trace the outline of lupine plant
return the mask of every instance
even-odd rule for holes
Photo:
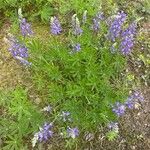
[[[84,11],[81,21],[75,13],[70,19],[70,25],[66,24],[66,28],[64,29],[58,17],[51,17],[49,33],[51,38],[45,42],[40,41],[36,36],[29,39],[25,39],[28,34],[29,36],[32,32],[29,25],[23,18],[19,27],[24,38],[24,44],[21,44],[18,40],[13,40],[9,50],[13,57],[20,60],[23,63],[30,64],[30,71],[32,75],[30,78],[34,87],[35,92],[39,94],[45,105],[48,104],[37,111],[38,108],[28,101],[27,95],[20,90],[16,90],[15,95],[12,95],[12,99],[8,105],[10,105],[9,111],[17,122],[22,125],[20,121],[29,123],[26,127],[28,132],[17,129],[14,134],[21,134],[21,138],[30,134],[32,134],[31,143],[34,148],[38,142],[46,142],[53,138],[53,135],[57,134],[62,136],[62,139],[66,139],[66,141],[76,142],[76,139],[80,137],[80,133],[95,131],[99,125],[107,125],[111,131],[113,131],[110,137],[115,137],[119,130],[118,123],[113,121],[123,116],[128,108],[134,108],[136,103],[143,101],[144,98],[140,92],[135,92],[128,96],[129,88],[125,83],[127,77],[120,74],[125,71],[127,55],[130,55],[136,31],[136,26],[125,21],[127,17],[126,13],[122,11],[110,18],[109,24],[107,21],[107,17],[100,11],[91,18],[88,18],[88,12]],[[57,129],[53,130],[54,125],[57,125]],[[112,52],[112,48],[117,49]],[[6,146],[7,149],[12,146]],[[14,135],[12,134],[11,141]],[[15,124],[14,120],[11,121]],[[63,131],[60,134],[59,131]],[[28,57],[29,63],[27,60]]]
[[[71,24],[71,29],[65,34],[61,24],[56,17],[52,17],[50,25],[50,34],[54,35],[52,39],[46,44],[42,43],[38,40],[32,40],[33,42],[28,45],[31,55],[31,60],[33,64],[32,71],[33,69],[33,79],[38,91],[38,86],[42,93],[40,86],[46,89],[42,92],[47,92],[47,101],[61,111],[66,110],[67,113],[63,112],[64,121],[70,113],[72,117],[72,125],[70,129],[74,126],[79,127],[77,129],[92,130],[100,124],[108,122],[116,118],[116,114],[119,116],[125,114],[125,107],[122,103],[127,95],[128,89],[124,83],[124,79],[119,75],[124,69],[126,65],[126,58],[121,50],[111,54],[111,47],[115,39],[116,39],[117,45],[121,45],[121,41],[117,40],[121,36],[123,36],[123,31],[125,31],[123,24],[127,16],[122,10],[121,12],[111,18],[112,20],[110,26],[106,22],[107,19],[102,12],[98,12],[91,20],[87,18],[86,13],[84,13],[83,18],[88,22],[83,25],[75,13],[70,20]],[[62,42],[60,33],[68,36]],[[39,77],[42,81],[42,85],[39,85]],[[95,29],[99,32],[95,35]],[[93,19],[97,21],[92,22]],[[96,28],[95,28],[94,28],[96,22]]]

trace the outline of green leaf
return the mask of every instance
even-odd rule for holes
[[[118,135],[118,132],[114,131],[109,131],[106,135],[109,141],[112,141],[116,139]]]
[[[50,17],[53,13],[53,8],[49,6],[43,6],[42,11],[41,9],[39,13],[41,17],[42,22],[43,21],[49,21],[50,19]]]

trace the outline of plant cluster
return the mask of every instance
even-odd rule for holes
[[[100,0],[92,0],[88,1],[80,0],[73,1],[75,0],[66,0],[68,1],[60,0],[1,0],[0,3],[0,17],[6,17],[10,18],[10,17],[14,19],[16,17],[18,9],[21,7],[26,17],[28,17],[32,19],[39,19],[43,22],[45,22],[49,21],[50,18],[48,17],[51,15],[58,14],[65,15],[68,13],[78,11],[79,15],[80,14],[85,10],[88,10],[89,14],[93,15],[101,4],[103,2]],[[92,5],[93,9],[91,9],[91,7]]]
[[[133,41],[136,33],[135,26],[136,22],[130,24],[130,23],[126,21],[127,15],[122,11],[111,17],[106,17],[105,14],[100,11],[92,18],[88,17],[88,12],[84,11],[81,21],[75,13],[70,19],[70,23],[64,31],[64,26],[57,16],[51,17],[50,28],[50,36],[49,41],[41,42],[33,33],[30,24],[22,17],[20,21],[20,28],[22,36],[20,41],[15,39],[13,39],[9,49],[14,58],[19,60],[24,65],[30,66],[31,78],[33,86],[43,101],[37,107],[29,101],[27,92],[21,88],[15,90],[9,97],[10,100],[4,106],[9,115],[5,117],[8,119],[2,119],[4,129],[8,121],[12,121],[9,129],[3,133],[3,137],[6,141],[5,149],[19,149],[25,138],[32,134],[32,146],[34,147],[37,142],[46,142],[56,134],[62,135],[62,138],[75,140],[82,133],[89,131],[95,131],[99,125],[105,125],[109,124],[109,129],[116,131],[109,137],[115,137],[118,132],[118,126],[113,121],[124,114],[127,107],[132,109],[136,103],[143,100],[143,96],[138,92],[134,93],[127,99],[130,87],[126,86],[126,76],[121,76],[125,69],[128,55],[132,54]],[[50,104],[39,111],[38,107],[44,104]],[[18,128],[15,127],[17,123]],[[8,134],[11,136],[6,136]]]
[[[27,96],[27,91],[22,88],[18,87],[13,91],[6,93],[0,93],[1,98],[0,105],[1,103],[1,108],[5,113],[2,114],[1,121],[1,129],[0,134],[3,141],[3,145],[2,146],[4,150],[13,149],[11,150],[27,149],[28,137],[30,135],[36,130],[37,130],[41,123],[42,125],[43,121],[44,123],[45,117],[39,110],[38,112],[38,107],[36,106],[30,101],[29,100]],[[24,141],[27,141],[25,145],[24,142]]]

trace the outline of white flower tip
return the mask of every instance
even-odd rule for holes
[[[72,17],[73,20],[77,15],[78,14],[74,14]]]
[[[55,17],[51,17],[50,21],[51,25],[54,21],[54,19],[57,17],[53,16]]]
[[[32,147],[36,147],[35,146],[38,140],[38,133],[36,133],[33,138],[32,141]]]
[[[87,10],[85,10],[83,14],[83,16],[86,16],[87,14]]]
[[[21,7],[20,9],[19,7],[18,12],[19,18],[23,18],[22,11]]]

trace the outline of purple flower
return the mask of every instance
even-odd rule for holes
[[[15,59],[19,60],[20,62],[21,63],[26,66],[30,66],[32,64],[26,60],[28,57],[29,56],[27,47],[24,45],[20,43],[16,39],[12,39],[11,42],[11,47],[8,49],[9,51]]]
[[[25,66],[31,66],[33,64],[27,60],[26,60],[23,58],[16,56],[15,59],[18,59],[20,62],[21,63]]]
[[[49,123],[45,123],[41,129],[40,127],[40,130],[37,135],[38,135],[38,139],[40,142],[45,141],[46,141],[51,137],[53,136],[53,132],[50,130],[52,127],[52,123],[48,124]]]
[[[133,97],[134,96],[129,96],[126,102],[125,101],[126,106],[130,109],[133,109],[135,105],[135,103]]]
[[[77,52],[78,51],[80,51],[81,47],[82,46],[78,43],[73,46],[73,50]]]
[[[122,104],[118,102],[117,101],[113,107],[112,111],[118,116],[122,116],[125,112],[125,108],[126,110],[125,105]]]
[[[92,28],[94,31],[98,31],[100,28],[100,21],[104,19],[103,13],[102,12],[99,12],[95,15],[97,16],[93,19],[93,23]]]
[[[122,11],[118,13],[114,20],[111,24],[109,30],[108,36],[110,40],[115,41],[117,37],[121,36],[120,35],[121,29],[122,31],[122,26],[126,19],[126,14]]]
[[[135,108],[135,104],[140,102],[144,101],[144,97],[143,96],[139,91],[136,91],[132,93],[127,99],[125,103],[126,106],[130,109],[131,109]]]
[[[121,42],[120,48],[123,55],[127,55],[131,52],[131,48],[132,48],[134,44],[133,43],[133,38],[129,37],[124,37],[122,41]]]
[[[96,18],[100,20],[104,20],[104,13],[100,11],[96,14]]]
[[[27,23],[25,18],[22,18],[20,22],[20,28],[21,32],[24,37],[27,36],[34,34],[33,33],[31,29],[31,25],[28,23]]]
[[[94,31],[98,31],[100,27],[100,21],[94,18],[93,20],[93,24],[92,28]]]
[[[11,48],[10,46],[9,50],[11,53],[13,57],[19,56],[19,57],[23,58],[27,58],[28,56],[28,51],[27,47],[24,47],[26,46],[20,43],[16,40],[13,40],[11,44]]]
[[[137,26],[135,22],[133,22],[128,28],[124,30],[121,34],[122,37],[129,36],[134,36],[136,33],[136,28]]]
[[[64,122],[69,121],[71,121],[70,114],[70,112],[68,112],[62,111],[62,114],[60,115],[62,118]]]
[[[120,49],[122,53],[122,54],[127,55],[131,52],[131,50],[134,45],[134,36],[136,32],[136,24],[134,23],[130,25],[127,29],[122,32],[121,37],[122,35],[122,40],[120,45]]]
[[[111,122],[108,124],[108,128],[111,130],[117,130],[118,132],[119,126],[118,128],[118,123],[116,122]]]
[[[41,110],[45,111],[50,112],[52,111],[52,107],[49,105],[45,107]]]
[[[75,138],[78,136],[79,136],[79,132],[78,128],[72,128],[68,127],[67,131],[68,135],[68,137],[70,137],[74,139]]]
[[[79,20],[76,15],[75,13],[72,17],[72,24],[73,34],[77,36],[82,34],[83,30],[81,29]]]
[[[45,123],[41,129],[40,127],[40,131],[34,134],[34,138],[32,140],[32,146],[34,147],[38,141],[43,142],[41,141],[46,141],[53,136],[53,132],[51,130],[52,127],[52,123],[48,124],[49,123]]]
[[[50,23],[51,27],[51,33],[55,35],[57,35],[61,33],[62,32],[62,28],[60,23],[58,19],[54,16],[54,17],[51,18],[51,25]]]
[[[136,91],[133,93],[134,99],[135,99],[140,102],[143,102],[144,100],[144,96],[142,95],[143,94],[138,91]]]

